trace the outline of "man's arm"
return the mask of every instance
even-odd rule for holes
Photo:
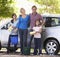
[[[45,23],[45,21],[41,15],[40,16],[40,20],[42,23],[42,27]]]

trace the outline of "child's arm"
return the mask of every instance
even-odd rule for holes
[[[19,30],[16,28],[13,30],[16,32]]]
[[[42,33],[42,27],[39,32]]]
[[[29,33],[31,34],[29,35],[33,35],[37,32],[33,31]]]
[[[39,31],[36,31],[36,33],[42,33],[42,26]]]
[[[34,30],[34,26],[32,29],[34,31],[30,32],[30,35],[33,35],[37,32]]]

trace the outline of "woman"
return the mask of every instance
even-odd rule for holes
[[[11,39],[10,37],[18,34],[18,31],[17,33],[16,28],[12,28],[14,23],[17,21],[17,16],[14,12],[12,15],[12,19],[8,28],[9,28],[11,27],[12,29],[11,33],[8,40],[8,44],[7,53],[11,52],[10,51],[10,47]],[[14,45],[14,47],[18,46],[16,45]],[[14,50],[15,53],[15,48]],[[10,29],[8,29],[8,30],[9,30]]]
[[[19,29],[20,41],[21,50],[21,54],[23,54],[23,48],[27,46],[27,38],[28,30],[28,26],[30,18],[29,15],[26,15],[25,10],[26,9],[22,8],[20,10],[21,15],[19,17],[18,22],[16,27]]]

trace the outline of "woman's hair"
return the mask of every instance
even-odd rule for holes
[[[14,12],[12,15],[12,19],[15,14],[16,18],[17,16]]]
[[[38,26],[42,25],[42,21],[41,23],[42,20],[38,19],[35,21],[35,25],[36,27],[36,22],[39,21],[39,25]]]
[[[22,14],[22,10],[26,10],[23,8],[21,8],[20,11]]]

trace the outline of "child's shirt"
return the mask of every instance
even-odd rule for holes
[[[42,26],[38,27],[38,26],[34,27],[33,26],[33,30],[37,32],[37,33],[34,34],[34,38],[41,38],[41,33],[39,33],[42,28]]]
[[[16,31],[15,32],[16,28],[12,28],[11,33],[9,34],[14,35],[18,35],[18,30]],[[16,27],[15,26],[16,24],[16,21],[12,23],[11,21],[9,27],[12,26]]]

